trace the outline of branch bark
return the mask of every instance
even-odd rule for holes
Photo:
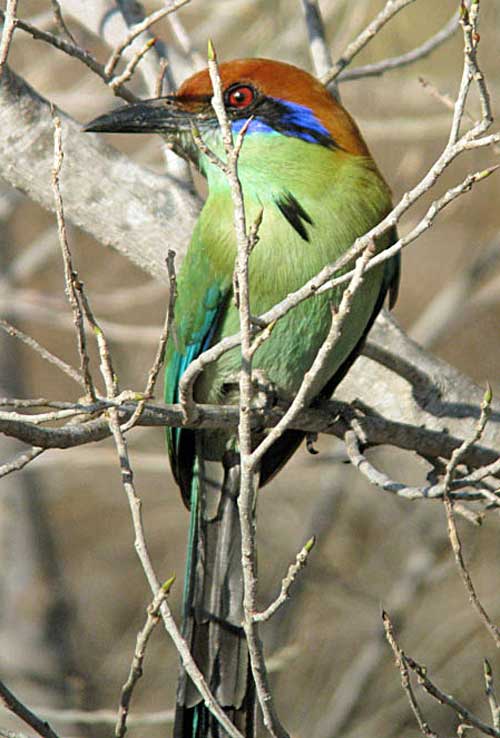
[[[80,124],[58,110],[61,121],[66,161],[61,180],[67,219],[93,236],[101,244],[119,251],[141,268],[165,282],[169,281],[165,265],[166,243],[183,255],[199,209],[199,200],[192,192],[172,178],[157,175],[135,164],[127,157],[106,145],[97,137],[82,133]],[[3,132],[0,143],[0,176],[48,210],[55,209],[51,184],[52,150],[52,122],[49,103],[6,66],[0,81],[0,125]]]

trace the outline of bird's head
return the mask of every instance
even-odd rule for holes
[[[233,132],[237,133],[247,120],[252,118],[245,136],[282,136],[315,145],[363,156],[368,156],[366,147],[355,124],[349,115],[320,82],[304,71],[290,64],[264,59],[244,59],[225,62],[219,68],[225,106]],[[176,94],[131,104],[99,117],[84,127],[87,132],[159,133],[187,158],[197,162],[200,156],[193,139],[193,129],[197,129],[210,146],[219,135],[218,121],[211,104],[213,90],[208,70],[204,69],[183,82]]]

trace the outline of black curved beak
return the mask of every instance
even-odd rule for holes
[[[192,126],[199,117],[198,113],[189,109],[173,96],[169,96],[142,101],[121,107],[109,113],[100,116],[86,124],[83,129],[86,132],[133,133],[158,133],[169,136],[185,131],[190,131]]]

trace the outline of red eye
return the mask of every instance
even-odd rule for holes
[[[244,85],[240,85],[229,90],[227,94],[227,103],[230,107],[242,109],[248,106],[255,100],[255,92],[252,87]]]

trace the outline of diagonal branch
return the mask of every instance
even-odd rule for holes
[[[320,79],[326,85],[334,81],[342,71],[352,60],[373,38],[381,29],[384,25],[388,22],[399,12],[415,0],[387,0],[385,6],[360,34],[349,44],[333,67]]]
[[[338,76],[338,82],[350,81],[383,75],[386,72],[406,67],[428,56],[453,36],[459,28],[459,16],[456,12],[445,25],[437,33],[415,48],[403,54],[385,59],[375,63],[344,70]]]
[[[59,736],[55,733],[47,722],[42,720],[17,699],[15,695],[8,689],[2,681],[0,681],[0,701],[5,707],[16,715],[28,725],[39,735],[43,738],[59,738]]]

